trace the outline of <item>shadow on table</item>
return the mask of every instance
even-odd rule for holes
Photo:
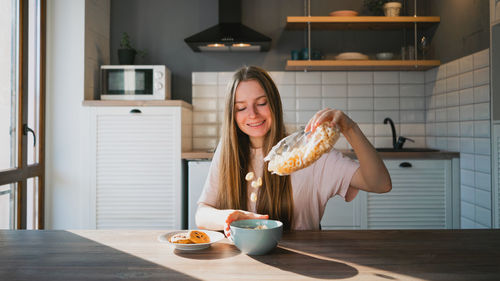
[[[3,233],[0,238],[0,280],[7,280],[142,280],[200,280],[193,277],[134,256],[80,236],[66,231],[31,231],[15,230],[7,234]]]
[[[330,231],[304,232],[298,231],[292,234],[284,235],[284,239],[280,242],[280,246],[293,252],[278,252],[277,254],[298,256],[297,264],[293,266],[284,266],[283,270],[288,270],[303,274],[305,268],[312,268],[312,273],[317,264],[326,263],[330,260],[338,261],[337,265],[338,269],[332,269],[328,271],[329,278],[337,278],[344,268],[338,264],[345,266],[353,265],[359,276],[366,276],[375,279],[382,278],[387,280],[408,279],[412,278],[426,280],[499,280],[500,272],[500,239],[497,231],[486,230],[413,230],[409,231],[395,230],[345,231],[340,230]],[[273,255],[262,258],[262,262],[272,261]],[[307,256],[318,257],[319,261]],[[299,256],[296,252],[305,254]],[[481,239],[477,239],[480,233]],[[349,271],[346,275],[353,272]]]
[[[285,271],[291,272],[312,278],[327,279],[343,279],[352,277],[358,274],[358,270],[351,266],[344,263],[326,259],[319,258],[286,249],[282,247],[276,247],[273,251],[266,255],[258,256],[249,256],[258,261]]]

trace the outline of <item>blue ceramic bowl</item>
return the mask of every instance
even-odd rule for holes
[[[282,222],[276,220],[256,219],[251,219],[247,220],[241,220],[232,222],[230,226],[231,236],[237,248],[243,253],[250,255],[263,255],[269,252],[276,247],[282,236],[283,228]],[[255,229],[258,227],[264,227],[264,229]]]

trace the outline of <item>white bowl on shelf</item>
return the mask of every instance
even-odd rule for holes
[[[381,52],[376,54],[376,58],[379,60],[389,60],[393,59],[394,55],[393,53],[389,52]]]

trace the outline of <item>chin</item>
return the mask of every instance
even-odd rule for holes
[[[253,130],[251,129],[247,130],[246,134],[252,137],[262,137],[266,136],[270,129],[268,128],[266,129]]]

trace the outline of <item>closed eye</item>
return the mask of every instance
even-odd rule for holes
[[[263,106],[267,105],[267,100],[266,102],[258,104],[258,106]]]
[[[236,108],[236,112],[237,111],[239,112],[244,110],[247,108],[245,107],[241,108]]]

